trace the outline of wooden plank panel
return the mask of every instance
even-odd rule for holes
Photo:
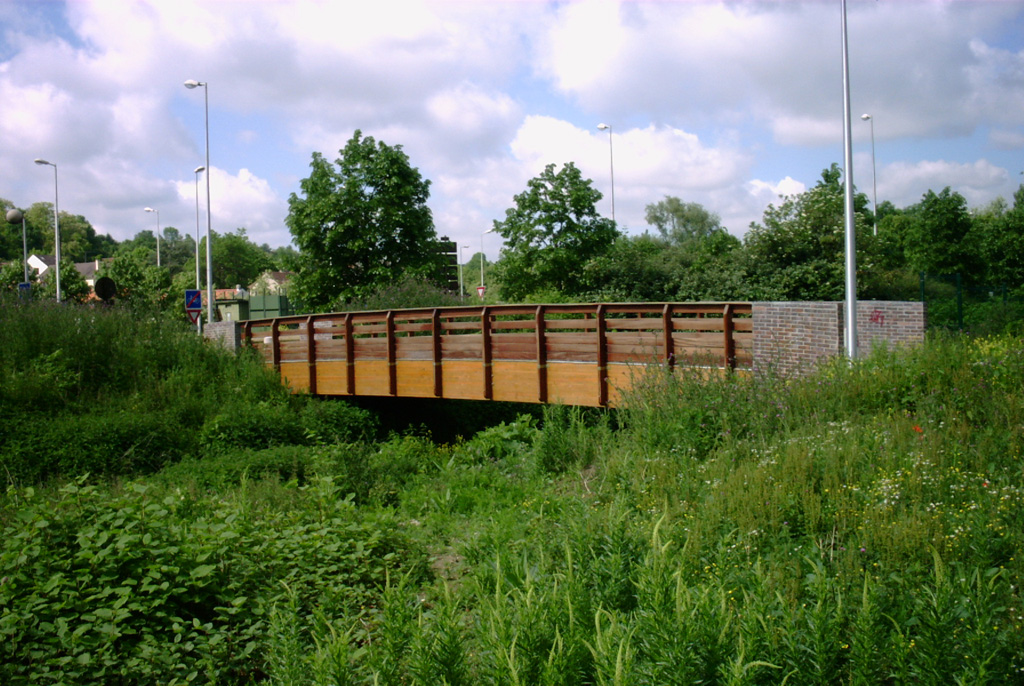
[[[597,323],[596,319],[583,319],[557,320],[547,319],[544,327],[550,331],[572,329],[587,331],[594,331],[597,327]]]
[[[536,403],[538,399],[537,378],[537,370],[535,361],[494,361],[492,365],[493,377],[493,400]]]
[[[460,335],[456,336],[444,335],[441,338],[441,342],[442,356],[444,360],[458,360],[462,359],[479,360],[482,358],[482,337],[479,333],[475,335]]]
[[[551,363],[546,366],[549,385],[549,401],[554,402],[575,405],[596,406],[600,405],[600,389],[597,364],[557,363]]]
[[[355,365],[355,395],[385,396],[389,395],[390,387],[390,376],[388,372],[389,365],[386,360],[359,360]]]
[[[443,387],[443,397],[455,399],[474,399],[479,400],[483,399],[483,364],[479,361],[455,361],[447,360],[442,363]]]
[[[309,390],[309,378],[308,367],[306,363],[286,363],[280,364],[280,371],[282,382],[290,388],[293,393],[301,392]]]
[[[397,395],[401,397],[409,397],[430,398],[434,397],[434,369],[432,360],[422,361],[407,361],[401,360],[396,362],[396,383]]]
[[[356,360],[387,360],[388,342],[385,338],[369,339],[361,339],[357,338],[353,340],[353,350]]]
[[[317,367],[317,383],[318,393],[322,395],[348,395],[347,368],[347,364],[343,361],[319,361]]]
[[[673,331],[712,331],[719,332],[723,331],[723,324],[724,320],[720,318],[715,318],[693,319],[687,318],[683,319],[677,318],[673,320]]]
[[[660,331],[664,328],[662,319],[659,315],[658,317],[647,317],[632,319],[622,319],[606,318],[606,327],[609,333],[616,331]]]
[[[318,361],[345,360],[345,341],[342,339],[316,340],[316,356]]]

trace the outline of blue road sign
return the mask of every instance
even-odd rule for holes
[[[185,307],[186,311],[202,311],[202,291],[190,289],[185,291]]]

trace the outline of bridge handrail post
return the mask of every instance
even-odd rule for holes
[[[608,403],[608,377],[607,373],[608,359],[607,336],[607,328],[605,312],[605,304],[597,304],[595,315],[596,319],[598,382],[599,386],[599,406],[606,407]]]
[[[348,395],[356,395],[355,382],[355,363],[354,334],[352,316],[351,311],[344,314],[343,323],[344,336],[345,344],[346,368],[346,390]]]
[[[483,378],[483,391],[484,399],[489,400],[493,400],[492,341],[491,343],[490,309],[488,305],[481,308],[481,329],[482,349],[481,353]]]
[[[728,303],[724,305],[723,314],[723,331],[724,339],[723,343],[724,361],[724,367],[727,369],[735,370],[736,362],[734,330],[732,304]]]
[[[535,327],[537,362],[538,400],[542,403],[546,403],[548,396],[547,359],[545,322],[545,310],[544,305],[538,305],[535,312]]]
[[[388,375],[389,395],[393,396],[397,395],[396,333],[395,331],[394,310],[388,310],[385,316],[385,334],[386,342]]]
[[[309,379],[309,392],[313,395],[317,395],[317,379],[316,348],[314,318],[311,314],[306,320],[307,346],[307,360]]]
[[[443,397],[443,372],[441,327],[442,329],[440,310],[437,308],[433,308],[431,316],[432,355],[433,361],[434,387],[434,396],[438,398]]]
[[[280,332],[279,321],[276,317],[272,322],[271,329],[271,358],[274,369],[279,373],[280,371],[280,340],[279,336]]]
[[[672,306],[667,303],[663,306],[662,315],[664,356],[666,365],[669,370],[674,369],[675,363],[674,337],[673,322],[673,313]]]

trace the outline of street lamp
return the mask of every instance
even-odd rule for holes
[[[611,174],[611,210],[613,223],[615,221],[615,195],[614,172],[613,150],[612,143],[612,133],[613,133],[611,125],[601,123],[596,127],[600,130],[607,130],[609,138],[610,176]]]
[[[208,83],[194,80],[186,80],[183,85],[189,89],[194,89],[200,86],[204,88],[205,123],[206,145],[206,160],[207,220],[207,243],[206,248],[208,304],[207,312],[208,322],[214,322],[214,297],[212,273],[212,224],[210,204],[210,176],[209,172],[210,166],[209,153],[210,149],[209,138]]]
[[[200,225],[199,202],[199,196],[198,175],[207,168],[204,166],[199,166],[194,170],[195,176],[195,192],[196,214],[196,233],[195,250],[196,272],[196,290],[201,290],[200,267]]]
[[[42,159],[35,159],[34,162],[38,165],[46,165],[54,167],[55,193],[54,213],[55,231],[55,251],[56,295],[56,302],[61,302],[60,266],[61,262],[61,246],[59,224],[59,213],[58,204],[59,198],[57,165]]]
[[[484,274],[484,264],[485,260],[484,247],[484,236],[495,231],[493,228],[486,231],[481,234],[481,250],[480,273],[480,286],[478,290],[481,299],[483,299],[485,291]]]
[[[159,211],[149,207],[147,207],[143,210],[148,213],[156,213],[157,227],[156,237],[157,245],[156,255],[157,257],[157,266],[160,267],[161,265],[160,250],[160,228]]]
[[[460,299],[464,299],[465,294],[465,290],[463,276],[463,269],[462,252],[463,248],[467,249],[471,246],[467,245],[461,245],[460,243],[458,253],[459,251],[459,279]]]
[[[876,169],[875,162],[875,141],[873,125],[873,117],[866,113],[861,116],[862,120],[871,122],[870,123],[872,150],[872,166],[873,188],[873,211],[874,218],[873,235],[877,235],[877,211],[878,213],[877,198]]]

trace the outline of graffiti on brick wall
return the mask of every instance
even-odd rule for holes
[[[872,312],[869,318],[869,321],[874,324],[881,326],[885,326],[885,314],[880,310],[876,309],[872,311]]]

